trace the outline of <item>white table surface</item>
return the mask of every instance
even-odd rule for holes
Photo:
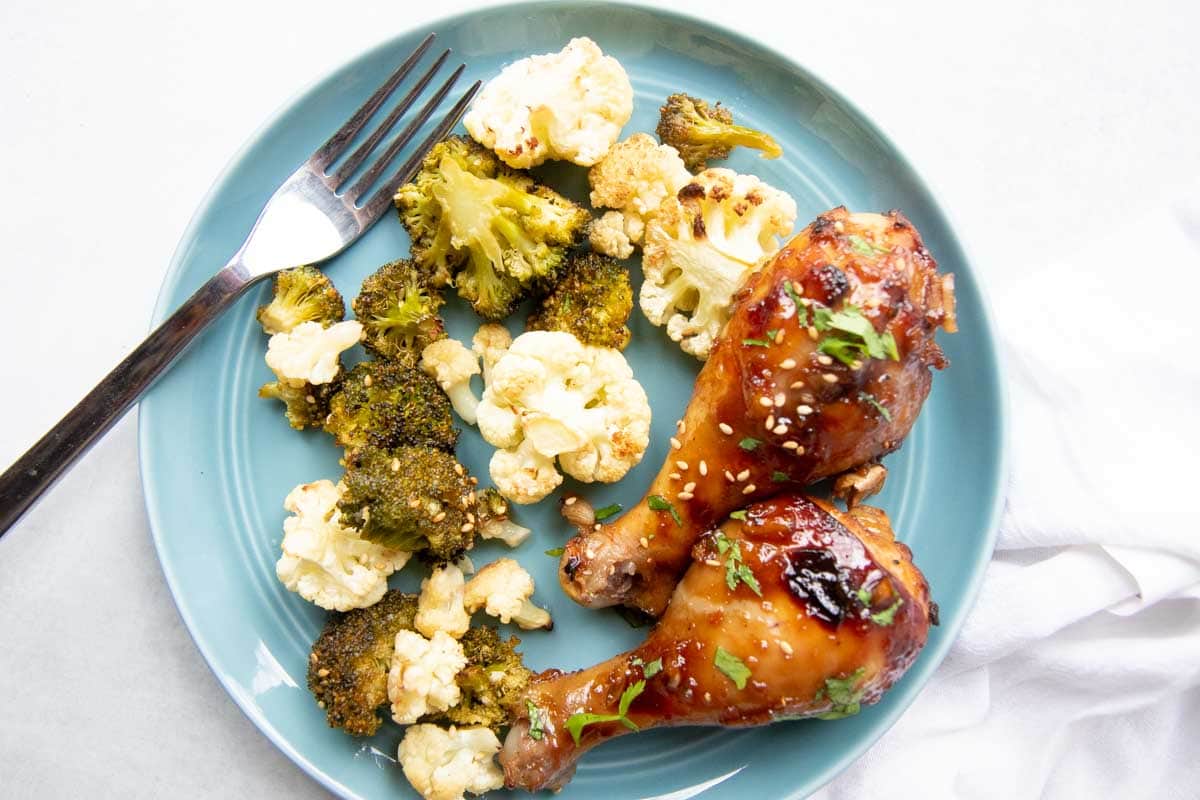
[[[0,465],[10,463],[143,337],[166,263],[193,210],[223,165],[262,120],[297,90],[373,43],[414,25],[474,4],[445,0],[440,4],[110,0],[5,0],[0,6],[0,327],[7,378],[0,402]],[[1016,0],[1000,3],[737,3],[691,0],[690,9],[783,49],[848,95],[884,127],[940,193],[989,282],[1027,271],[1173,196],[1200,177],[1200,4],[1168,1],[1069,3]],[[150,541],[138,477],[134,415],[127,417],[0,544],[0,797],[326,796],[243,717],[210,674],[174,609]]]

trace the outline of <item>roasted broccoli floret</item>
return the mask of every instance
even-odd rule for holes
[[[734,124],[731,112],[718,103],[710,107],[704,100],[680,93],[669,96],[660,110],[660,119],[656,130],[662,142],[676,148],[688,169],[694,171],[703,170],[709,161],[726,159],[734,146],[744,146],[760,150],[764,158],[778,158],[782,153],[782,148],[769,134],[743,126]]]
[[[277,380],[265,384],[258,390],[259,397],[269,399],[277,399],[285,403],[285,416],[292,427],[299,430],[322,426],[330,410],[331,399],[338,390],[343,377],[340,371],[338,376],[328,383],[317,385],[306,383],[300,386],[296,386]]]
[[[345,305],[342,297],[329,279],[319,270],[309,265],[279,272],[275,277],[273,296],[269,303],[258,308],[257,318],[267,334],[285,333],[304,322],[316,322],[326,326],[342,321],[345,314]]]
[[[453,136],[431,149],[414,181],[401,187],[395,199],[403,223],[411,235],[413,260],[436,282],[452,274],[457,291],[483,317],[494,320],[508,316],[524,297],[552,286],[564,261],[567,249],[582,239],[590,218],[586,210],[527,176],[500,163],[493,153],[472,141]]]
[[[632,309],[633,297],[627,270],[613,259],[594,253],[588,253],[572,259],[565,276],[540,303],[527,319],[526,330],[568,331],[585,344],[622,349],[628,344],[631,334],[626,324]]]
[[[428,716],[427,721],[449,723],[459,727],[486,726],[498,732],[511,724],[514,717],[513,707],[528,684],[532,673],[523,663],[521,654],[515,650],[520,640],[513,636],[504,641],[493,627],[486,626],[469,628],[460,641],[469,664],[455,678],[461,690],[461,701],[446,711]]]
[[[352,450],[368,445],[385,450],[407,445],[432,447],[453,453],[459,431],[454,428],[449,401],[434,379],[418,369],[399,362],[374,360],[360,363],[345,376],[340,387],[329,400],[324,426],[339,446]]]
[[[380,358],[401,360],[414,365],[426,345],[445,336],[444,325],[437,312],[445,300],[424,273],[407,260],[397,260],[384,265],[364,280],[359,295],[351,302],[356,317],[363,326],[363,345]]]
[[[367,446],[347,454],[343,496],[339,504],[343,523],[360,530],[364,538],[394,549],[420,553],[433,562],[451,562],[472,546],[476,530],[474,511],[477,500],[470,477],[452,454],[431,447],[405,446],[390,450]]]
[[[417,607],[417,596],[391,590],[377,603],[369,607],[331,615],[324,629],[312,647],[308,668],[308,687],[326,713],[329,725],[356,736],[368,736],[375,733],[381,722],[377,710],[388,701],[387,681],[396,635],[400,630],[412,630]]]

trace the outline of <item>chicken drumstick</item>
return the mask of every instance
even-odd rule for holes
[[[813,716],[832,718],[856,713],[861,704],[873,703],[908,669],[926,641],[931,612],[928,587],[905,545],[896,541],[884,512],[861,505],[845,513],[824,501],[789,493],[752,506],[697,541],[690,567],[678,585],[665,614],[642,646],[594,667],[568,674],[549,669],[531,682],[500,755],[507,786],[532,790],[561,787],[573,774],[576,761],[586,750],[630,730],[672,725],[756,726],[780,719]]]
[[[839,207],[821,215],[746,283],[735,297],[733,315],[697,379],[693,396],[671,444],[672,451],[641,502],[609,525],[595,526],[583,518],[580,534],[567,544],[560,563],[560,580],[566,592],[583,606],[598,607],[622,604],[659,616],[685,567],[695,538],[741,505],[792,487],[801,486],[871,463],[898,447],[913,425],[931,386],[931,367],[941,369],[947,362],[933,336],[938,327],[954,331],[953,275],[940,276],[916,229],[898,212],[854,215]]]

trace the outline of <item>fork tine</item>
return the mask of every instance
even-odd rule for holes
[[[378,144],[381,139],[388,134],[396,123],[418,98],[452,52],[448,48],[435,61],[418,82],[389,114],[384,119],[364,142],[341,164],[330,178],[329,187],[335,191],[358,169]]]
[[[465,112],[469,104],[481,86],[482,81],[476,81],[464,94],[438,125],[416,149],[414,153],[401,167],[372,197],[363,207],[368,219],[373,220],[382,214],[383,209],[390,204],[398,188],[416,173],[430,149],[454,127]]]
[[[347,122],[326,141],[309,159],[309,163],[322,172],[341,154],[346,146],[358,133],[370,118],[387,99],[429,48],[435,37],[435,33],[430,33],[413,52],[364,104],[357,109]]]
[[[420,127],[425,123],[445,97],[465,69],[465,64],[460,64],[417,114],[398,137],[394,139],[372,165],[344,194],[345,198],[354,204],[366,192],[398,153],[408,142]]]

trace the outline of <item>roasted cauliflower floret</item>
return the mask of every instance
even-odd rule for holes
[[[530,529],[520,525],[511,520],[509,503],[496,489],[490,488],[479,494],[476,513],[478,520],[477,528],[481,537],[485,539],[499,539],[511,548],[515,548],[525,541],[531,533]]]
[[[585,344],[624,350],[632,334],[626,324],[632,309],[633,299],[628,272],[623,266],[608,257],[594,253],[587,253],[573,258],[566,274],[548,295],[542,299],[527,319],[527,330],[556,330],[570,333]]]
[[[423,636],[430,637],[440,631],[456,639],[461,638],[469,627],[470,619],[464,605],[465,581],[463,572],[457,565],[449,564],[433,570],[430,576],[422,581],[415,627]]]
[[[356,321],[345,321],[326,327],[316,322],[303,322],[287,333],[277,333],[270,338],[265,360],[280,382],[295,387],[330,383],[340,373],[340,353],[356,345],[362,333],[362,326]]]
[[[621,211],[607,211],[598,218],[593,220],[588,229],[589,243],[593,251],[619,259],[629,258],[635,250],[630,232],[626,228],[626,217]],[[639,219],[635,227],[640,236],[644,229],[644,223]]]
[[[432,712],[442,712],[457,704],[461,698],[461,691],[454,678],[468,663],[462,647],[456,640],[442,631],[435,631],[430,638],[404,629],[396,634],[387,685],[393,719],[399,724],[410,724]]]
[[[309,266],[304,266],[279,272],[274,278],[272,299],[269,303],[258,308],[256,316],[264,331],[269,335],[289,332],[303,322],[314,322],[326,327],[344,320],[345,311],[344,300],[332,283],[319,269]]]
[[[477,407],[479,401],[470,385],[471,377],[481,373],[478,356],[456,339],[447,338],[432,343],[422,351],[420,364],[423,371],[434,378],[449,398],[456,412],[468,424],[475,424]]]
[[[663,202],[674,197],[693,178],[675,149],[667,145],[660,145],[648,134],[638,133],[614,146],[605,158],[589,170],[588,178],[591,187],[590,200],[593,207],[615,209],[623,215],[622,238],[615,236],[616,221],[610,217],[603,223],[600,237],[592,237],[592,245],[602,253],[619,257],[628,257],[629,253],[621,254],[626,240],[631,246],[643,243],[645,224],[654,217]],[[608,245],[610,240],[615,242],[615,246]]]
[[[293,514],[284,521],[284,535],[281,546],[282,554],[276,565],[276,575],[286,587],[322,608],[339,611],[367,607],[379,601],[387,589],[387,577],[407,564],[410,553],[390,549],[362,539],[357,530],[342,526],[337,506],[339,491],[328,479],[297,486],[285,499],[284,508]]]
[[[790,196],[763,183],[754,176],[740,175],[724,168],[703,171],[679,191],[677,197],[664,202],[647,227],[643,261],[644,280],[638,302],[646,317],[655,325],[666,326],[668,335],[690,354],[704,360],[730,316],[731,299],[738,287],[779,247],[778,238],[790,233],[796,217],[796,205]]]
[[[569,333],[535,330],[519,336],[492,370],[492,381],[486,388],[479,409],[479,428],[485,439],[498,448],[489,466],[493,483],[504,496],[517,503],[538,501],[562,482],[554,468],[555,458],[566,473],[583,482],[616,482],[640,461],[648,443],[650,415],[648,400],[624,358],[617,350],[585,345]]]
[[[553,628],[550,614],[530,601],[535,588],[533,578],[514,559],[502,558],[484,567],[466,584],[464,600],[467,611],[473,613],[481,609],[503,623],[512,622],[527,630]]]
[[[615,59],[605,55],[592,40],[584,37],[572,39],[561,52],[527,57],[509,65],[483,87],[463,121],[473,138],[493,151],[509,166],[522,169],[536,166],[549,159],[563,160],[587,167],[597,162],[608,152],[632,114],[633,90],[625,71]]]
[[[455,728],[443,729],[433,724],[421,724],[408,727],[398,750],[398,759],[407,779],[424,800],[463,800],[465,794],[481,795],[486,792],[502,788],[504,784],[503,772],[494,759],[500,749],[500,742],[496,734],[487,728]]]
[[[482,374],[485,387],[490,380],[491,369],[512,343],[512,336],[504,326],[498,323],[487,323],[479,327],[472,340],[472,350],[482,360]]]

